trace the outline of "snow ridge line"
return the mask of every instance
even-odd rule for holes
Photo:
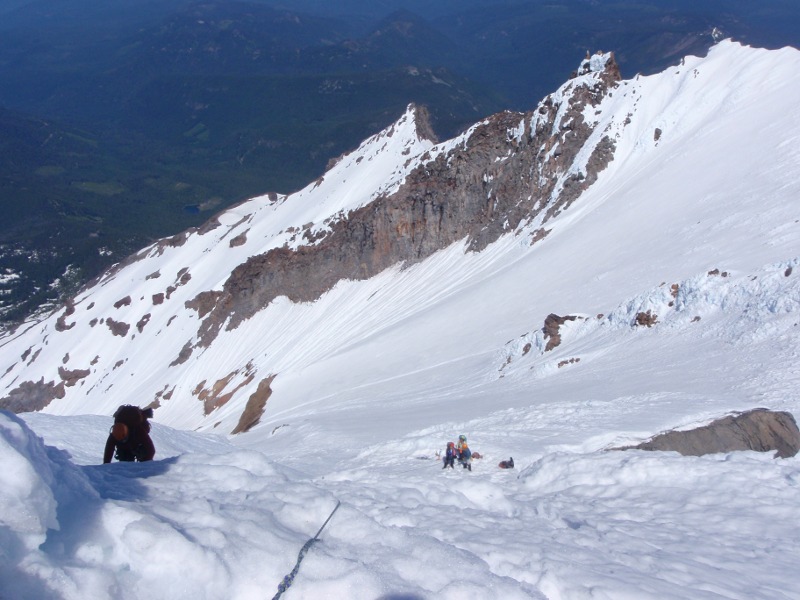
[[[314,537],[309,539],[303,546],[299,552],[297,561],[291,572],[286,576],[278,586],[278,591],[272,600],[278,600],[287,589],[292,585],[299,570],[300,565],[306,554],[313,544],[318,541],[319,536],[325,527],[332,518],[340,506],[342,501],[338,500],[333,510],[317,532]]]

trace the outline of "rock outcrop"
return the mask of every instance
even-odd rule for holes
[[[793,416],[787,412],[777,412],[764,409],[755,409],[742,413],[728,416],[696,429],[685,431],[672,431],[664,433],[636,446],[621,448],[621,450],[636,449],[656,451],[674,451],[687,456],[699,456],[707,454],[745,450],[762,452],[775,451],[775,456],[784,458],[796,455],[800,449],[800,432]]]
[[[552,350],[561,344],[560,326],[569,321],[575,321],[578,317],[570,315],[562,317],[553,313],[551,313],[545,320],[542,330],[544,338],[548,340],[545,349],[546,352]]]

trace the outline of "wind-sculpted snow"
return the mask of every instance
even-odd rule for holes
[[[0,413],[1,448],[5,467],[14,474],[13,485],[3,486],[1,501],[5,559],[0,570],[4,593],[20,600],[39,598],[208,598],[261,599],[273,595],[284,576],[292,570],[298,550],[313,536],[336,504],[331,494],[316,482],[293,478],[298,475],[267,460],[261,452],[230,449],[216,454],[197,453],[172,456],[150,463],[82,467],[68,462],[65,452],[44,445],[21,420],[7,413]],[[376,597],[402,589],[454,599],[464,594],[499,594],[509,598],[541,597],[531,589],[526,594],[513,579],[493,574],[473,553],[456,551],[433,536],[383,525],[350,503],[345,505],[303,566],[304,575],[291,590],[294,597]],[[458,554],[468,568],[466,573],[443,574],[428,556]],[[60,422],[38,419],[40,429],[66,442],[73,451],[86,443],[59,432]],[[219,452],[219,443],[212,440],[207,449]],[[157,445],[169,433],[156,431]]]
[[[264,561],[272,553],[304,542],[306,534],[331,506],[330,498],[306,484],[289,484],[285,475],[258,452],[229,449],[223,454],[177,456],[146,464],[122,464],[100,467],[80,467],[69,462],[64,452],[43,445],[18,418],[0,412],[4,469],[13,474],[14,485],[3,485],[2,496],[5,558],[2,569],[3,594],[18,598],[256,598],[266,585],[280,580],[289,561]],[[40,424],[60,428],[64,425],[40,420]],[[219,449],[213,441],[206,449]]]
[[[363,450],[357,458],[327,464],[324,476],[311,478],[266,459],[260,452],[239,450],[198,434],[180,433],[195,451],[167,455],[152,463],[85,466],[66,457],[90,455],[91,438],[71,436],[57,417],[29,416],[38,433],[64,449],[45,446],[19,418],[0,412],[0,445],[6,470],[15,472],[13,484],[0,490],[4,561],[0,570],[4,593],[16,599],[142,598],[259,600],[273,596],[304,543],[316,533],[339,499],[342,505],[305,558],[286,597],[299,598],[567,598],[600,597],[613,598],[716,598],[789,599],[797,583],[794,566],[800,549],[800,528],[793,517],[800,478],[799,462],[750,453],[697,457],[630,451],[625,453],[573,448],[535,456],[533,440],[558,423],[567,424],[574,410],[507,410],[470,423],[470,445],[485,456],[474,461],[473,471],[443,470],[434,453],[456,428],[425,429]],[[515,456],[518,469],[503,471],[495,466],[502,450],[522,450],[513,439],[528,429],[529,449]],[[71,425],[103,435],[97,417],[72,417]],[[175,432],[156,426],[156,445],[162,449]]]
[[[0,476],[2,503],[4,509],[2,538],[5,557],[12,561],[19,561],[45,541],[45,533],[48,528],[56,526],[56,504],[52,491],[56,479],[53,473],[53,467],[47,457],[45,450],[32,432],[18,419],[6,413],[0,413],[2,424],[0,428],[0,458],[4,467]],[[1,577],[6,581],[11,572],[4,572]]]

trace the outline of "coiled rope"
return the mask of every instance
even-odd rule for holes
[[[285,591],[292,585],[297,574],[301,563],[306,554],[311,547],[318,539],[323,530],[340,506],[341,502],[337,499],[337,503],[333,510],[317,532],[315,536],[307,541],[303,546],[299,552],[296,564],[292,570],[282,581],[279,585],[277,594],[271,600],[278,600]]]

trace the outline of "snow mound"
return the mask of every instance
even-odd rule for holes
[[[8,598],[262,598],[264,589],[274,589],[291,567],[292,557],[334,505],[330,497],[307,483],[290,483],[285,473],[258,452],[238,450],[215,455],[199,454],[182,455],[152,462],[79,467],[70,461],[66,452],[46,445],[19,417],[0,411],[0,456],[4,466],[0,491],[2,551],[1,581]],[[95,439],[105,437],[95,426]]]

